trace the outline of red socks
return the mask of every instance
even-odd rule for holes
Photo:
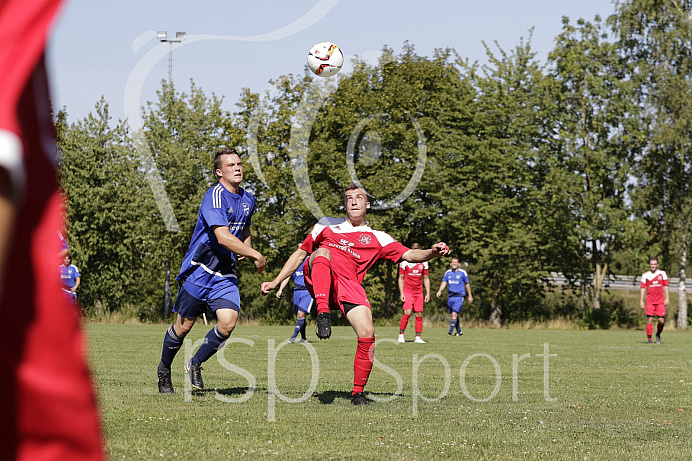
[[[366,385],[373,366],[375,341],[375,337],[368,338],[358,338],[358,342],[354,362],[354,384],[352,394],[354,395],[360,392],[363,392],[364,386]]]
[[[653,324],[646,324],[646,333],[649,340],[651,340],[651,339],[653,332]]]
[[[410,316],[410,314],[403,314],[400,323],[400,333],[404,333],[405,330],[407,326]]]
[[[416,317],[415,320],[415,331],[417,336],[420,336],[422,332],[423,322],[423,318],[421,317]]]
[[[330,312],[329,304],[331,284],[332,280],[330,260],[324,256],[317,256],[313,261],[310,272],[316,304],[318,314]]]

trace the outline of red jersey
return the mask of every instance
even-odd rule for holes
[[[641,284],[641,288],[646,288],[646,305],[651,305],[664,304],[665,299],[663,287],[670,285],[665,271],[657,270],[654,272],[648,271],[642,275]]]
[[[384,232],[373,230],[367,226],[353,227],[346,219],[330,218],[323,218],[316,225],[301,245],[301,249],[311,253],[318,248],[323,247],[330,250],[332,270],[340,277],[361,284],[367,271],[376,261],[383,259],[398,262],[408,248],[400,243]]]
[[[47,32],[60,2],[56,0],[0,0],[0,28],[9,39],[0,46],[0,68],[3,74],[0,89],[0,167],[10,172],[16,209],[16,219],[4,279],[0,281],[0,311],[7,324],[0,338],[0,362],[4,366],[0,378],[0,414],[3,420],[3,429],[0,433],[0,449],[3,459],[24,460],[71,459],[88,460],[103,459],[99,422],[94,393],[85,360],[84,347],[78,310],[62,295],[55,271],[60,244],[57,236],[63,221],[55,167],[55,150],[43,53]]]
[[[404,288],[404,292],[414,294],[423,292],[423,276],[427,276],[429,272],[428,262],[416,263],[411,263],[404,261],[400,263],[399,274],[403,276]]]

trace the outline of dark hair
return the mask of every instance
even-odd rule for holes
[[[214,170],[220,169],[222,167],[221,162],[221,157],[225,155],[236,155],[240,158],[240,154],[233,148],[223,148],[216,152],[216,153],[214,157]]]
[[[649,264],[652,260],[653,261],[659,262],[657,257],[653,256],[650,256],[649,259]]]
[[[367,195],[367,192],[363,187],[359,185],[354,182],[353,182],[349,184],[344,188],[344,194],[349,191],[359,189],[365,191]]]
[[[421,247],[421,245],[419,243],[415,242],[411,245],[411,249],[420,249]]]

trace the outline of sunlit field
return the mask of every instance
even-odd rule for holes
[[[445,328],[426,328],[422,334],[428,344],[413,344],[413,329],[407,330],[407,344],[396,344],[397,328],[377,328],[376,366],[366,388],[373,405],[355,408],[349,401],[356,343],[352,329],[336,326],[331,340],[319,341],[309,326],[307,345],[285,343],[293,327],[238,326],[222,355],[205,362],[203,373],[206,389],[198,393],[185,392],[183,358],[192,354],[194,342],[202,338],[209,327],[197,325],[173,364],[174,395],[159,395],[154,377],[166,325],[134,325],[88,324],[90,358],[98,392],[109,459],[228,459],[233,458],[393,460],[462,459],[623,459],[668,460],[689,457],[692,452],[692,334],[664,331],[662,345],[648,344],[642,330],[559,331],[526,329],[466,329],[462,337],[449,337]]]

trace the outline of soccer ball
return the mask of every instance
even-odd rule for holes
[[[323,77],[330,77],[337,74],[340,70],[343,64],[343,55],[339,47],[333,43],[329,42],[320,42],[313,46],[309,51],[307,61],[309,67],[314,74]]]

